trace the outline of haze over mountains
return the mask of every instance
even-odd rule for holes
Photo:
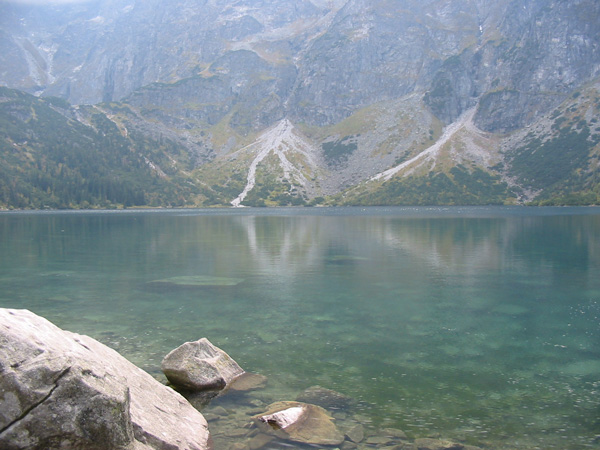
[[[348,204],[497,204],[529,202],[540,204],[599,204],[600,105],[600,3],[592,0],[452,0],[219,1],[94,0],[77,2],[36,4],[0,0],[0,85],[6,86],[0,92],[0,207],[170,206]]]

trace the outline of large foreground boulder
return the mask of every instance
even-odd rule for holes
[[[166,355],[161,364],[162,371],[173,385],[179,388],[191,391],[197,391],[223,389],[236,378],[244,374],[244,370],[225,352],[212,344],[208,339],[204,338],[194,342],[186,342]]]
[[[280,438],[306,444],[321,445],[340,445],[344,440],[344,436],[335,425],[331,416],[322,408],[316,405],[290,401],[284,401],[271,404],[265,413],[253,416],[255,423],[264,431]]]
[[[25,310],[0,309],[0,448],[7,450],[20,449],[121,450],[205,450],[210,448],[207,424],[203,416],[179,394],[159,382],[111,349],[89,337],[64,331],[43,318]]]

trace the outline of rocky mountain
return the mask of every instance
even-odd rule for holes
[[[124,167],[131,167],[128,158],[135,153],[150,177],[139,174],[136,186],[157,204],[207,206],[212,205],[391,204],[475,204],[529,202],[548,204],[600,204],[598,173],[600,150],[600,4],[592,0],[453,0],[220,1],[204,0],[104,0],[39,2],[11,0],[0,3],[0,84],[44,98],[58,97],[76,106],[47,105],[81,133],[103,134],[90,117],[103,117],[120,136],[120,150],[113,145],[108,152],[125,152]],[[33,120],[9,107],[8,95],[0,105],[9,122],[36,135],[43,135]],[[2,129],[6,149],[43,156],[43,145],[34,152]],[[153,176],[172,185],[170,201],[159,194],[161,188],[140,182]],[[121,174],[117,178],[128,184],[130,176]]]

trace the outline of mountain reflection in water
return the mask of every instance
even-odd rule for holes
[[[336,412],[338,423],[362,422],[369,433],[386,428],[403,429],[411,438],[440,436],[490,448],[599,449],[600,375],[600,208],[300,208],[155,211],[0,213],[0,307],[28,308],[62,327],[97,338],[159,378],[161,357],[183,342],[206,337],[230,354],[244,369],[268,376],[265,389],[217,398],[209,407],[239,412],[211,424],[222,446],[240,438],[243,413],[279,400],[293,400],[308,387],[317,385],[343,393],[355,400],[351,409]]]

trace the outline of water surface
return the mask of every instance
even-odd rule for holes
[[[493,449],[600,449],[600,221],[600,208],[302,208],[101,212],[25,212],[0,214],[0,307],[27,308],[66,329],[96,337],[160,379],[160,361],[165,354],[183,342],[206,337],[229,353],[244,369],[266,375],[270,381],[264,390],[217,399],[204,412],[219,406],[232,414],[210,423],[220,448],[244,438],[230,429],[244,426],[251,412],[278,400],[292,400],[307,387],[319,385],[354,398],[352,409],[334,412],[342,426],[360,421],[373,434],[386,427],[403,429],[411,438],[439,436]],[[202,287],[163,282],[174,277],[197,277]]]

